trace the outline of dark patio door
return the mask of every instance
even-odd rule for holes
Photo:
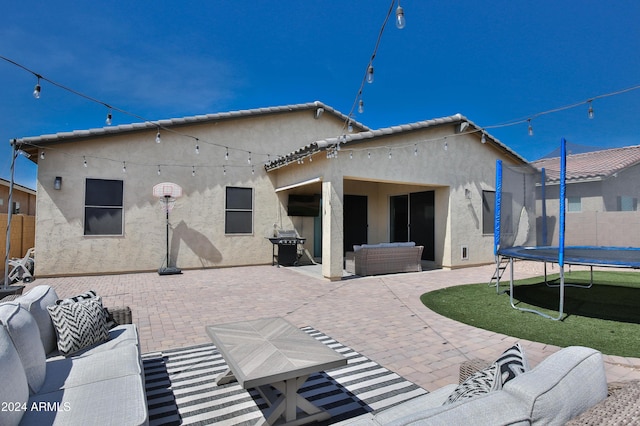
[[[368,238],[368,224],[367,220],[368,214],[368,209],[367,196],[349,195],[344,195],[343,214],[344,244],[344,252],[353,251],[353,245],[367,244]]]
[[[390,200],[390,238],[392,242],[401,242],[412,241],[419,245],[424,246],[422,257],[423,260],[435,260],[435,240],[434,236],[435,222],[435,202],[434,191],[424,191],[405,195],[392,196]]]
[[[435,222],[435,202],[434,191],[425,191],[423,192],[411,193],[409,196],[409,206],[410,211],[409,218],[410,223],[409,225],[410,241],[414,241],[418,245],[424,246],[422,256],[422,260],[435,261],[435,240],[434,236]]]

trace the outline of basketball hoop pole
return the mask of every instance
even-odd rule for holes
[[[181,270],[175,266],[170,266],[169,237],[169,230],[170,226],[169,217],[169,212],[175,203],[175,199],[182,195],[182,188],[177,184],[169,182],[165,182],[154,185],[153,189],[153,196],[159,198],[164,198],[164,208],[166,215],[166,263],[165,268],[161,266],[158,270],[159,275],[163,275],[182,274]]]

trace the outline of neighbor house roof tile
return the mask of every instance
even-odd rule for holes
[[[640,163],[640,145],[633,146],[596,151],[586,153],[566,155],[566,180],[571,181],[597,180],[605,178],[610,176],[636,164]],[[546,176],[550,181],[558,181],[560,178],[560,157],[556,157],[538,160],[532,163],[533,166],[540,170],[544,167]]]

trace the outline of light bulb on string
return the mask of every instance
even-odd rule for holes
[[[41,76],[37,75],[37,82],[34,88],[33,92],[33,96],[35,99],[39,99],[40,97],[41,91],[40,80]]]
[[[372,65],[369,65],[369,66],[367,70],[366,82],[370,84],[374,82],[374,69]]]
[[[229,160],[229,153],[228,148],[226,148],[225,157],[224,156],[226,162],[227,161]]]
[[[126,173],[127,172],[126,167],[126,161],[123,161],[122,173]]]
[[[158,165],[158,168],[157,173],[159,177],[161,174],[161,170],[160,165]]]
[[[593,119],[594,117],[594,110],[592,106],[592,102],[590,99],[588,102],[589,105],[588,110],[588,117],[589,119]]]
[[[83,165],[86,169],[88,166],[87,161],[85,156],[83,156]]]
[[[349,156],[350,159],[353,159],[353,151],[350,151]]]
[[[192,166],[192,177],[195,177],[196,175],[196,173],[195,166]]]
[[[43,160],[45,159],[45,154],[44,150],[42,151],[41,151],[40,155],[40,159]]]
[[[388,154],[388,158],[391,159],[392,159],[392,153],[391,149],[389,149]]]
[[[396,28],[401,29],[405,28],[406,22],[403,9],[398,2],[398,6],[396,10]]]
[[[161,138],[160,129],[158,129],[156,136],[155,141],[157,144],[161,143]]]
[[[195,154],[199,154],[200,152],[200,148],[198,142],[195,147]]]
[[[250,164],[252,163],[251,152],[248,153],[248,157],[247,161],[249,165]]]
[[[369,150],[367,153],[368,159],[371,159],[371,153]]]
[[[418,157],[416,156],[418,156],[418,151],[417,144],[414,144],[414,156]]]
[[[360,99],[359,102],[358,107],[358,111],[360,114],[364,113],[364,103],[362,99]]]
[[[255,169],[253,165],[252,168],[252,175],[255,175]]]
[[[110,108],[106,117],[105,123],[108,127],[109,126],[112,124],[112,113]]]
[[[534,134],[533,128],[531,123],[531,119],[528,119],[528,134],[529,136],[533,136]]]
[[[446,137],[445,139],[443,148],[446,152],[448,149],[448,142],[446,141]]]
[[[482,144],[486,144],[486,135],[483,131],[481,138],[481,142]]]
[[[347,129],[349,133],[353,132],[353,125],[351,120],[348,120],[348,122]]]
[[[223,174],[225,177],[227,173],[226,172],[226,166],[223,166]]]

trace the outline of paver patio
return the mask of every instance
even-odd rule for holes
[[[313,267],[281,268],[266,265],[231,268],[183,271],[182,275],[160,276],[156,273],[50,278],[41,278],[26,286],[25,292],[36,285],[47,284],[53,286],[62,298],[92,289],[102,296],[105,306],[130,306],[139,329],[143,353],[211,342],[205,332],[204,325],[276,316],[281,316],[299,327],[310,325],[430,391],[457,381],[459,364],[466,359],[480,358],[493,359],[515,341],[521,341],[532,366],[560,348],[550,345],[527,341],[472,327],[444,317],[426,308],[420,301],[420,295],[431,290],[466,283],[487,282],[493,273],[494,265],[452,270],[440,270],[331,281],[321,278]],[[640,358],[604,356],[608,381],[640,379]],[[540,267],[523,262],[518,265],[518,278],[540,274]]]

